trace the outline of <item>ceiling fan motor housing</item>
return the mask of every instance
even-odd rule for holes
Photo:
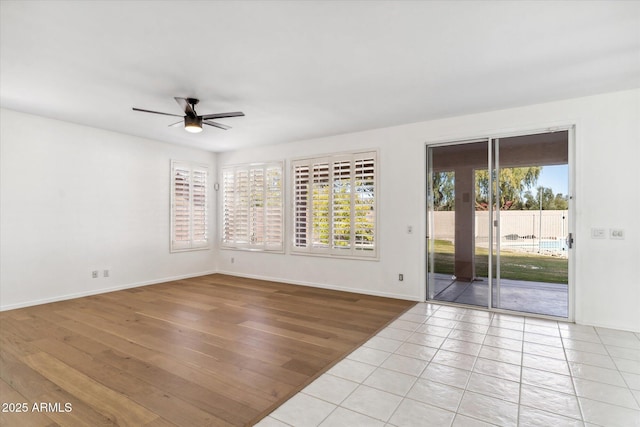
[[[195,126],[196,127],[201,127],[202,125],[202,117],[200,116],[192,116],[186,115],[184,118],[185,127]]]
[[[191,133],[198,133],[202,131],[202,116],[196,116],[186,115],[184,118],[184,129]]]

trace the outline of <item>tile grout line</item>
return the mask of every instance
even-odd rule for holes
[[[572,387],[578,406],[580,412],[581,420],[584,425],[585,421],[585,412],[581,400],[579,399],[574,378],[573,374],[567,353],[565,344],[564,340],[562,336],[562,332],[559,325],[558,325],[562,347],[565,358],[565,363],[567,364],[567,368],[569,372],[569,376],[571,380]]]
[[[388,420],[382,420],[378,418],[372,417],[370,415],[366,414],[362,414],[362,413],[346,407],[342,406],[342,403],[346,401],[357,389],[360,385],[378,390],[376,387],[372,387],[365,384],[364,383],[376,370],[382,367],[381,365],[393,355],[396,354],[397,348],[395,349],[393,353],[389,353],[389,354],[381,363],[381,364],[376,366],[375,365],[371,365],[365,362],[361,362],[359,363],[364,363],[375,367],[375,369],[360,382],[358,383],[358,387],[357,387],[342,400],[338,406],[337,404],[337,406],[332,413],[339,407],[353,412],[356,413],[367,416],[374,419],[384,422],[386,424],[388,424],[390,420],[397,411],[400,406],[402,402],[402,399],[398,404],[395,408],[394,408],[389,417]],[[433,315],[431,314],[429,315],[422,315],[425,316],[425,320],[422,322],[417,325],[421,325],[425,324],[425,321]],[[406,396],[400,396],[394,393],[389,392],[384,390],[379,390],[388,393],[393,394],[402,398],[403,400]],[[407,339],[412,335],[413,335],[419,326],[413,330],[411,334]],[[413,382],[411,387],[414,387],[413,386],[419,377],[419,375]],[[405,340],[401,341],[403,343],[407,343],[406,338]],[[401,340],[397,340],[393,339],[395,341],[400,341]],[[408,311],[404,313],[403,314],[409,313],[408,312]],[[400,316],[397,320],[403,316]],[[375,349],[371,347],[367,347],[373,349]],[[359,348],[361,348],[365,345],[363,344],[364,345]],[[413,323],[417,323],[415,322],[410,322]],[[381,350],[379,351],[383,351],[385,350]],[[426,365],[430,364],[430,362]],[[422,370],[426,369],[426,367]],[[393,372],[397,372],[399,371],[395,371]],[[358,349],[354,350],[355,351]],[[385,369],[387,368],[382,368]]]
[[[366,386],[363,382],[372,375],[381,365],[376,366],[368,363],[348,358],[352,353],[364,347],[369,348],[374,350],[378,350],[374,348],[365,346],[366,342],[378,335],[382,330],[386,330],[391,325],[389,324],[375,335],[368,340],[359,347],[355,349],[350,353],[343,358],[339,363],[345,360],[348,360],[365,364],[376,368],[360,382],[353,381],[349,379],[333,375],[328,371],[322,374],[321,377],[328,374],[341,379],[355,383],[357,386],[346,396],[337,404],[316,396],[311,395],[305,392],[304,393],[304,388],[297,393],[303,394],[311,398],[316,399],[321,401],[336,406],[315,426],[318,426],[328,419],[338,408],[340,408],[356,413],[366,416],[370,416],[345,407],[341,405],[345,401],[357,390],[359,386],[363,385]],[[381,364],[390,357],[394,353],[390,353],[383,350],[379,350],[390,354],[381,362]],[[281,422],[285,422],[277,418],[273,417],[275,419]],[[378,420],[380,419],[373,417],[369,417]],[[312,381],[307,387],[313,383]],[[393,341],[399,341],[398,339]],[[274,413],[273,413],[268,415],[270,416]],[[319,376],[316,380],[320,378]],[[371,387],[377,390],[379,390],[375,388]],[[284,424],[291,425],[286,423]],[[384,422],[386,421],[380,420]]]
[[[385,423],[390,425],[390,421],[397,412],[401,405],[404,399],[410,399],[416,401],[413,399],[405,397],[411,390],[415,385],[420,378],[422,374],[427,368],[427,367],[431,365],[433,358],[437,353],[437,352],[431,358],[422,370],[421,373],[416,376],[411,386],[400,402],[391,414],[388,419]],[[437,312],[441,307],[440,306],[425,318],[425,320],[419,325],[425,325],[427,320],[433,316],[433,314]],[[419,327],[413,331],[412,335],[414,334]],[[406,339],[404,342],[407,343]],[[410,335],[407,339],[411,337]],[[395,352],[392,354],[396,354]],[[455,414],[454,417],[455,420]]]
[[[594,331],[602,343],[607,354],[611,359],[617,371],[620,375],[628,390],[630,391],[631,395],[635,400],[640,409],[640,393],[637,397],[632,391],[633,390],[630,386],[629,382],[626,378],[622,373],[627,371],[621,371],[618,366],[614,358],[609,351],[609,345],[604,342],[601,338],[600,333],[596,327],[594,327]],[[638,364],[640,365],[640,360],[637,360]],[[621,347],[619,346],[613,346],[616,347]],[[630,350],[635,350],[634,348]],[[589,398],[584,398],[587,399]],[[581,407],[582,409],[582,404]]]
[[[519,385],[518,389],[519,393],[518,400],[517,412],[516,425],[520,425],[520,419],[522,403],[521,404],[522,398],[523,375],[524,359],[524,353],[525,355],[524,348],[525,337],[526,323],[526,319],[523,319],[523,332],[521,344],[520,370],[519,379]]]
[[[397,413],[404,400],[408,400],[426,405],[452,413],[453,415],[450,425],[454,424],[458,415],[486,422],[484,419],[478,418],[474,415],[466,415],[459,412],[465,394],[472,393],[468,388],[480,357],[479,353],[473,354],[474,359],[470,369],[469,374],[462,389],[462,394],[457,404],[455,411],[420,400],[415,399],[407,396],[415,386],[427,369],[433,365],[441,365],[433,360],[442,351],[468,356],[469,354],[462,352],[457,349],[444,348],[445,344],[451,340],[469,344],[479,344],[471,337],[450,336],[456,331],[460,332],[463,336],[465,333],[474,334],[481,334],[475,329],[467,329],[465,325],[476,325],[485,327],[480,345],[480,351],[486,346],[500,351],[511,349],[500,347],[496,347],[486,342],[489,336],[501,339],[514,339],[497,335],[488,334],[491,327],[502,329],[499,325],[493,325],[497,319],[496,314],[491,312],[488,325],[482,323],[476,324],[473,320],[473,310],[465,309],[461,313],[457,310],[441,310],[444,306],[439,306],[435,308],[427,306],[424,311],[412,313],[423,318],[420,322],[406,321],[417,324],[411,331],[401,328],[394,328],[390,325],[386,326],[389,328],[411,332],[403,339],[381,337],[401,344],[391,352],[370,347],[370,349],[381,351],[387,354],[379,364],[375,365],[365,362],[359,362],[375,368],[361,381],[357,382],[345,378],[337,377],[357,384],[353,391],[351,392],[337,404],[306,394],[309,396],[331,404],[336,406],[323,419],[320,423],[324,422],[327,418],[331,416],[339,407],[365,416],[371,416],[342,406],[342,405],[355,391],[361,385],[392,394],[400,398],[399,402],[392,411],[387,420],[377,419],[390,425],[390,421]],[[545,358],[549,357],[555,360],[562,360],[567,367],[568,373],[568,377],[571,382],[572,393],[553,388],[548,389],[544,386],[535,386],[547,391],[566,395],[575,398],[578,404],[580,418],[580,422],[585,423],[585,411],[581,400],[577,393],[576,380],[573,371],[569,365],[569,358],[567,354],[569,350],[590,354],[601,354],[588,351],[575,350],[567,347],[565,339],[571,339],[570,330],[566,330],[569,334],[565,337],[560,322],[555,321],[555,326],[551,330],[555,329],[558,334],[558,338],[561,346],[564,360],[551,356],[543,351],[541,356],[535,353],[526,353],[535,356]],[[402,395],[382,389],[364,384],[378,369],[383,369],[392,371],[400,374],[407,375],[413,378],[407,392]],[[557,345],[549,344],[550,340],[541,344],[536,342],[534,337],[529,337],[530,341],[526,339],[527,327],[526,316],[517,316],[523,318],[522,329],[522,337],[520,341],[519,387],[518,388],[519,394],[517,403],[516,420],[516,425],[520,425],[520,419],[522,412],[523,406],[552,415],[560,416],[578,421],[572,416],[551,412],[547,409],[542,409],[522,404],[523,377],[525,352],[525,344],[528,342],[539,345],[543,347],[554,348],[559,348]],[[426,323],[431,319],[436,319],[448,322],[446,336],[437,335],[427,332],[419,332],[421,334],[442,339],[439,345],[435,347],[408,341],[411,337],[415,335],[422,326],[432,326],[442,328],[446,327],[436,324],[432,324]],[[381,366],[394,355],[401,356],[423,362],[426,362],[417,374],[392,369]],[[607,357],[612,360],[615,367],[615,371],[621,376],[626,387],[617,386],[597,380],[584,379],[589,381],[628,390],[636,402],[640,399],[633,393],[628,381],[616,364],[610,352],[610,346],[603,342],[601,338],[601,333],[595,328],[593,328],[595,335],[606,352]],[[422,359],[407,355],[399,354],[398,351],[402,345],[409,343],[435,350],[435,353],[427,360]],[[544,330],[536,329],[549,326],[533,322],[528,325],[536,328],[529,334],[556,337],[548,329],[546,334]],[[586,397],[584,399],[600,403],[637,411],[637,409],[630,408],[627,406],[617,405],[598,399],[593,399]],[[486,397],[491,397],[498,400],[506,402],[512,402],[512,401],[479,392],[473,392]],[[532,367],[531,369],[565,376],[554,371],[549,371],[540,367]],[[590,367],[602,369],[607,369],[594,362],[592,363],[583,363]],[[488,361],[493,361],[517,366],[515,364],[496,359],[488,359]],[[467,370],[453,365],[442,365],[445,367]],[[448,385],[437,380],[433,381],[425,378],[425,380],[434,382],[438,384]],[[512,381],[512,380],[488,375],[501,380]],[[581,342],[592,343],[592,341],[577,339]],[[508,326],[506,330],[512,330]],[[630,347],[629,350],[637,350]],[[531,352],[536,348],[530,348]],[[452,387],[459,389],[456,385]],[[357,361],[354,358],[349,360]],[[612,347],[618,347],[613,344]]]
[[[464,387],[462,395],[455,410],[456,418],[459,413],[460,407],[465,396],[468,390],[468,386],[470,381],[479,357],[479,353],[475,359],[468,377]],[[487,332],[485,332],[483,340],[481,344],[481,350],[486,340],[487,334],[489,328],[487,328]],[[495,313],[491,313],[490,321],[489,325],[493,324],[493,320],[495,317]],[[478,418],[472,416],[461,414],[461,415],[469,417],[483,422],[487,422],[485,420],[481,420]],[[452,422],[452,424],[455,420],[455,416]],[[494,423],[489,423],[492,424]]]

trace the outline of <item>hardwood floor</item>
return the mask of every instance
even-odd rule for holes
[[[255,423],[411,306],[413,302],[219,275],[200,277],[4,312],[0,313],[0,424],[4,426],[87,426],[110,425],[151,426],[241,426]]]

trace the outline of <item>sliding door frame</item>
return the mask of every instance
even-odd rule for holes
[[[528,129],[524,129],[506,132],[500,132],[467,138],[463,137],[429,141],[425,142],[425,189],[424,193],[426,213],[426,230],[424,250],[425,267],[424,294],[426,302],[434,302],[438,304],[469,308],[468,305],[435,300],[430,297],[431,288],[430,275],[434,260],[433,253],[430,249],[433,232],[433,207],[428,195],[432,192],[430,175],[432,168],[430,148],[481,142],[488,142],[488,162],[487,166],[497,168],[500,159],[496,159],[496,165],[492,165],[493,141],[506,138],[556,132],[567,131],[568,157],[568,226],[567,235],[572,235],[574,240],[573,246],[568,249],[568,318],[525,312],[520,312],[493,307],[493,234],[494,224],[493,209],[489,209],[490,230],[489,235],[488,289],[487,307],[474,306],[470,308],[506,314],[515,314],[532,317],[570,322],[575,322],[575,260],[576,222],[575,201],[576,197],[575,172],[575,147],[576,123]],[[493,202],[493,175],[490,169],[489,178],[489,190],[488,199]],[[495,266],[499,275],[499,257]],[[497,213],[498,221],[499,228],[499,213]]]

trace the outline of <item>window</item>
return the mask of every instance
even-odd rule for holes
[[[244,165],[228,167],[223,169],[223,193],[222,246],[229,248],[246,249],[270,251],[283,251],[283,185],[282,176],[283,166],[281,162]]]
[[[197,165],[185,162],[172,161],[171,168],[171,252],[209,248],[208,235],[208,205],[209,201],[208,188],[208,167],[204,165]]]
[[[304,253],[362,257],[376,257],[376,152],[359,153],[327,156],[319,158],[292,161],[293,187],[293,214],[294,222],[292,252]]]

